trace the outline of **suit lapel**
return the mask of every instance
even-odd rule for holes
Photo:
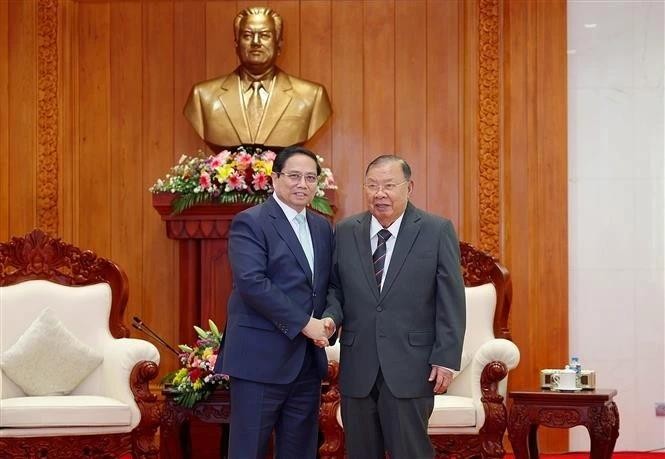
[[[307,274],[308,282],[312,285],[312,273],[301,245],[295,233],[293,228],[282,210],[272,197],[265,201],[269,209],[269,214],[272,218],[272,221],[277,233],[285,242],[295,257],[302,270]]]
[[[240,82],[237,73],[233,72],[223,81],[218,94],[218,97],[225,109],[228,117],[242,144],[248,144],[252,143],[251,136],[244,108],[241,99]]]
[[[260,124],[255,143],[264,145],[268,137],[273,130],[292,99],[292,87],[288,77],[283,71],[278,71],[275,81],[274,86],[264,110],[264,116]]]
[[[382,290],[380,296],[382,300],[389,291],[401,269],[421,228],[421,219],[417,210],[409,203],[405,212],[404,217],[395,244]]]
[[[358,222],[354,230],[354,236],[360,258],[361,269],[364,273],[369,286],[376,299],[379,299],[379,292],[374,273],[370,241],[370,229],[371,215],[368,211]]]

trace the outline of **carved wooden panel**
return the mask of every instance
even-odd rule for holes
[[[59,177],[57,144],[58,124],[58,50],[57,46],[58,32],[58,0],[39,0],[38,17],[38,44],[39,48],[38,57],[38,114],[39,118],[38,135],[37,213],[37,225],[52,234],[56,232],[58,227],[58,181]]]

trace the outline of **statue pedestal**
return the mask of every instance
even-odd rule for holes
[[[209,204],[200,204],[190,208],[179,214],[172,216],[172,202],[178,195],[170,193],[153,194],[152,204],[166,224],[167,238],[178,240],[179,246],[179,302],[180,314],[178,343],[190,343],[194,337],[193,325],[199,325],[206,329],[208,319],[212,319],[223,331],[227,315],[227,303],[232,287],[232,279],[227,250],[228,242],[228,233],[231,221],[236,214],[251,206],[244,204],[231,205]]]

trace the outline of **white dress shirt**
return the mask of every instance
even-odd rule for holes
[[[299,226],[296,220],[296,215],[301,214],[305,217],[305,221],[307,229],[307,236],[310,240],[311,247],[313,248],[313,242],[311,238],[311,233],[308,222],[306,216],[306,209],[304,209],[300,212],[298,212],[280,200],[276,193],[273,193],[273,197],[284,213],[286,217],[294,231],[297,239],[299,239]],[[312,260],[312,273],[314,273],[314,260]],[[299,241],[302,247],[302,242]]]

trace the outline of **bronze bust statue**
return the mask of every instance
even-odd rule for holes
[[[327,93],[323,86],[287,74],[275,65],[282,43],[282,18],[273,9],[262,7],[252,7],[243,10],[236,17],[234,23],[235,47],[240,63],[233,73],[195,84],[192,89],[184,109],[184,114],[199,135],[212,147],[232,147],[244,144],[254,144],[272,147],[282,147],[305,142],[324,124],[332,112]]]

